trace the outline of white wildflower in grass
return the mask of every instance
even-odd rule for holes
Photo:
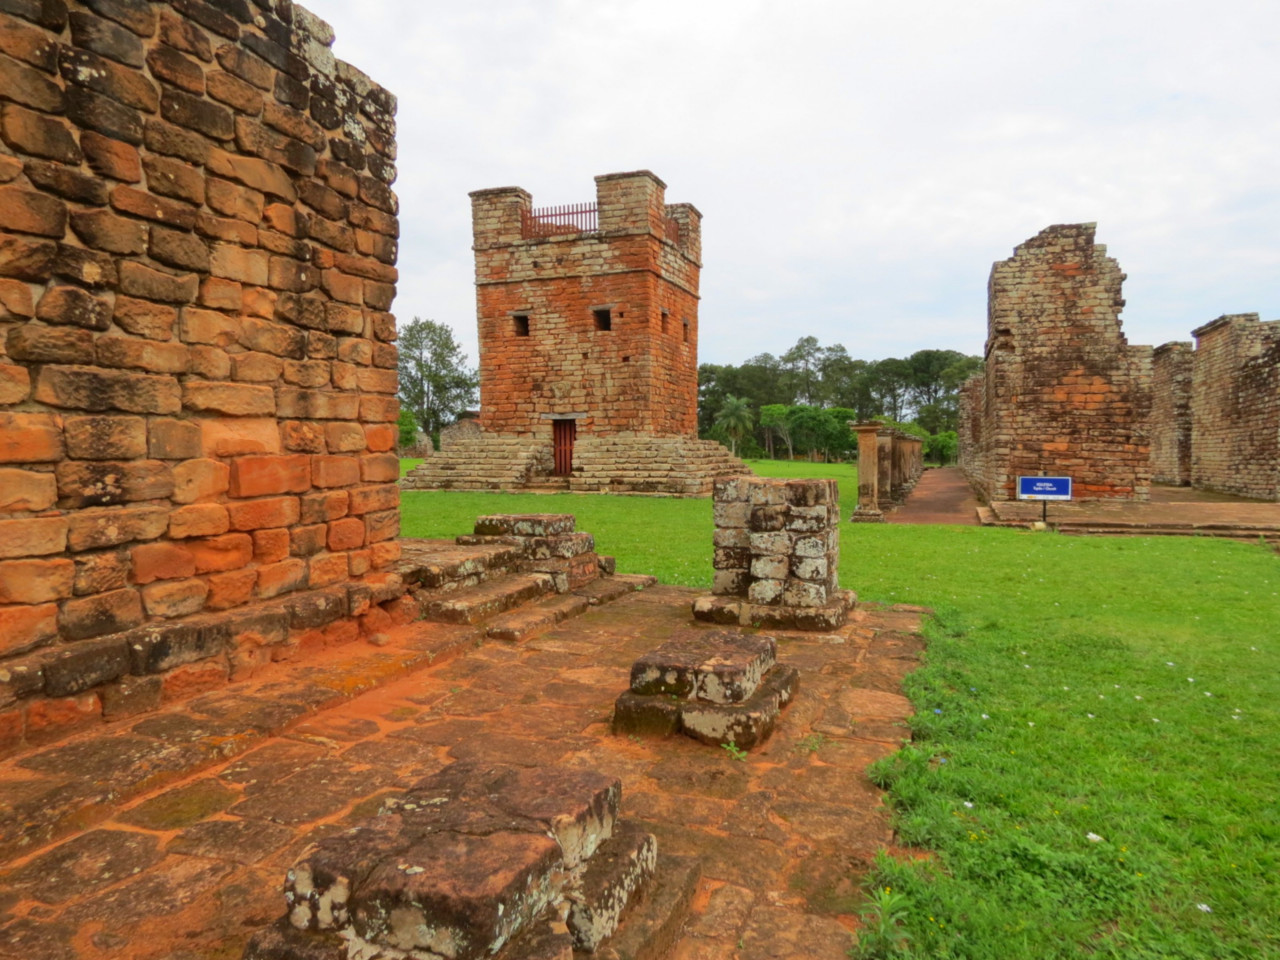
[[[1175,662],[1166,662],[1166,666],[1171,667],[1175,666]]]
[[[1088,713],[1087,716],[1090,720],[1091,719],[1095,718],[1095,715],[1091,713]]]
[[[1086,833],[1086,839],[1091,842],[1096,843],[1101,842],[1105,839],[1103,837],[1093,832]]]
[[[963,806],[970,809],[974,808],[974,804],[969,801],[964,801]]]
[[[1189,677],[1187,678],[1188,682],[1193,683],[1195,682],[1194,678],[1191,678]]]
[[[989,715],[984,713],[980,715],[983,720],[989,719]]]
[[[1031,665],[1027,664],[1024,664],[1024,668],[1027,669],[1031,669]]]
[[[1139,701],[1143,699],[1141,695],[1136,695],[1135,694],[1134,699]]]
[[[1152,721],[1155,723],[1160,723],[1160,720],[1157,718],[1152,718]]]
[[[1028,726],[1030,727],[1034,727],[1036,723],[1032,722],[1028,722]]]
[[[1204,903],[1199,903],[1195,905],[1197,909],[1205,913],[1212,913],[1212,908],[1208,904]]]

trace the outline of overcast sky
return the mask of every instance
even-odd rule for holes
[[[336,52],[399,97],[400,284],[394,310],[403,325],[416,316],[450,323],[474,364],[476,348],[469,190],[517,184],[532,192],[535,206],[593,200],[595,174],[648,168],[668,183],[667,202],[692,202],[704,214],[699,357],[702,362],[739,363],[760,352],[782,353],[803,334],[846,346],[855,357],[874,359],[936,347],[980,354],[985,336],[986,283],[991,264],[1051,223],[1097,221],[1098,236],[1128,275],[1122,319],[1130,344],[1190,339],[1189,330],[1223,313],[1260,312],[1264,320],[1280,318],[1280,3],[1275,0],[982,0],[913,2],[704,0],[304,0],[304,5],[334,25]]]

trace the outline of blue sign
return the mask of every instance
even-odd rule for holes
[[[1072,500],[1072,479],[1067,477],[1019,476],[1017,494],[1018,500]]]

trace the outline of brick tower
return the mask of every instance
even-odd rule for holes
[[[720,445],[697,439],[697,377],[698,289],[701,260],[701,214],[690,204],[665,204],[665,184],[649,170],[596,176],[596,203],[534,209],[530,193],[516,186],[472,192],[481,386],[480,435],[448,446],[416,470],[405,486],[477,488],[559,485],[574,489],[709,495],[712,476],[749,471]]]

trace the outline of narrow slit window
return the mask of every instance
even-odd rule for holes
[[[668,334],[669,330],[669,319],[670,315],[668,310],[661,310],[661,333],[664,335]]]
[[[612,328],[612,316],[610,308],[597,308],[592,311],[595,323],[595,329],[601,331],[610,331]]]
[[[528,314],[513,314],[514,328],[514,334],[518,337],[528,337],[530,334],[530,319]]]
[[[683,342],[687,343],[689,342],[690,326],[690,321],[685,317],[682,321],[682,330]]]

